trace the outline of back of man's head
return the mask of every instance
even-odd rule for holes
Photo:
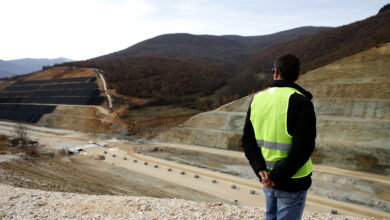
[[[292,82],[296,81],[298,78],[300,70],[300,62],[299,58],[292,54],[287,54],[280,57],[274,62],[274,66],[283,79]]]

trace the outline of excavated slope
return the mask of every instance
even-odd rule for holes
[[[316,163],[354,170],[370,172],[390,176],[390,135],[390,45],[386,44],[338,61],[304,75],[300,78],[299,82],[303,87],[312,92],[317,116],[317,125],[318,135],[314,159]]]
[[[318,135],[316,149],[313,158],[314,163],[339,167],[345,169],[369,172],[390,176],[390,122],[390,45],[386,44],[343,59],[305,74],[298,80],[298,84],[312,93],[314,97],[313,101],[317,116],[317,131]],[[238,150],[241,145],[241,137],[247,109],[253,95],[251,95],[226,105],[216,110],[196,115],[181,125],[161,134],[156,138],[162,141]]]
[[[108,110],[100,106],[84,106],[80,105],[76,106],[68,105],[58,105],[54,111],[50,114],[46,114],[41,118],[37,124],[38,126],[58,128],[66,129],[75,130],[94,133],[97,132],[107,132],[113,127],[114,123],[113,124],[114,119],[111,117],[110,119],[110,114]]]
[[[198,114],[194,116],[184,123],[159,135],[156,139],[161,141],[187,144],[221,148],[233,150],[239,150],[241,143],[242,131],[245,120],[247,108],[253,96],[248,96],[221,107],[215,110]]]

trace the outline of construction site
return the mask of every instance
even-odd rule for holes
[[[24,76],[17,81],[0,83],[0,183],[23,188],[57,192],[99,195],[134,196],[191,200],[211,204],[228,204],[243,207],[265,207],[265,201],[260,183],[246,159],[241,146],[241,140],[247,109],[254,94],[237,100],[211,111],[198,113],[178,109],[175,114],[152,121],[148,118],[129,121],[123,120],[123,109],[115,103],[116,92],[107,85],[101,71],[97,69],[66,67],[55,67],[40,72]],[[390,218],[390,88],[388,70],[390,66],[390,45],[383,45],[337,61],[309,72],[302,76],[297,83],[312,93],[317,119],[317,131],[316,148],[312,158],[314,166],[312,186],[309,191],[305,212],[307,220],[319,213],[326,213],[332,217],[386,219]],[[26,131],[28,139],[34,141],[39,159],[30,159],[14,149],[10,144],[17,135],[16,130],[22,125]],[[0,209],[0,218],[7,217],[5,207]]]

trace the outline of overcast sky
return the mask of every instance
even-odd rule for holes
[[[22,58],[51,58],[64,57],[76,60],[87,59],[124,49],[136,43],[158,35],[169,33],[181,33],[222,35],[231,34],[247,36],[269,34],[302,26],[330,26],[335,27],[354,22],[375,15],[382,6],[390,2],[390,0],[277,0],[270,1],[260,0],[0,0],[0,59],[6,60]]]

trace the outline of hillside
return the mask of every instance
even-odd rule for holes
[[[222,62],[225,66],[229,63],[239,64],[254,54],[269,46],[282,42],[300,37],[314,34],[330,28],[324,27],[301,27],[263,36],[242,36],[228,35],[224,36],[202,35],[195,35],[182,33],[180,34],[171,34],[161,35],[141,42],[123,50],[95,58],[99,60],[103,59],[120,58],[130,56],[158,56],[175,58],[200,59],[204,62],[209,63]]]
[[[270,74],[273,67],[274,60],[287,53],[292,53],[298,56],[301,60],[303,73],[325,65],[337,60],[385,43],[390,42],[390,26],[387,24],[390,19],[390,11],[387,10],[361,21],[339,27],[326,30],[319,33],[304,37],[299,38],[271,46],[259,52],[246,61],[244,70],[234,78],[229,80],[228,84],[218,92],[224,96],[230,97],[236,95],[240,97],[247,95],[263,88],[267,85],[266,80],[259,81],[265,77],[271,78]]]
[[[274,60],[283,54],[290,53],[296,54],[302,60],[302,71],[306,72],[325,65],[344,57],[349,56],[368,49],[378,45],[390,42],[390,27],[388,23],[390,20],[390,9],[377,14],[364,20],[355,22],[351,24],[327,30],[320,33],[286,42],[272,46],[260,52],[248,61],[247,66],[247,70],[259,73],[263,72],[268,73],[273,66]]]
[[[246,94],[254,87],[266,83],[267,79],[263,76],[251,81],[253,85],[240,90],[221,89],[229,82],[236,84],[231,79],[241,71],[241,64],[256,52],[274,44],[320,32],[330,28],[324,27],[302,27],[268,35],[247,37],[230,35],[222,36],[179,34],[172,34],[162,35],[142,42],[121,51],[85,61],[67,63],[59,66],[72,66],[97,68],[103,70],[110,87],[120,96],[125,96],[128,100],[134,98],[148,99],[147,105],[165,105],[170,104],[200,110],[208,110]],[[130,102],[120,99],[126,103],[138,107],[134,102]]]
[[[147,105],[156,105],[179,104],[182,106],[198,109],[207,108],[209,106],[203,107],[204,104],[197,97],[206,96],[212,94],[226,83],[228,77],[226,72],[212,66],[200,63],[171,58],[142,56],[143,57],[128,57],[115,59],[93,60],[84,61],[70,64],[80,67],[91,67],[103,70],[106,79],[110,88],[114,89],[118,94],[130,97],[134,97],[152,100]]]
[[[322,164],[390,176],[388,156],[390,152],[390,78],[389,74],[390,62],[390,43],[380,47],[376,47],[358,54],[339,60],[321,68],[312,71],[302,76],[299,80],[299,84],[310,91],[314,97],[314,104],[317,116],[317,128],[318,132],[317,145],[317,150],[314,156],[315,161]]]

